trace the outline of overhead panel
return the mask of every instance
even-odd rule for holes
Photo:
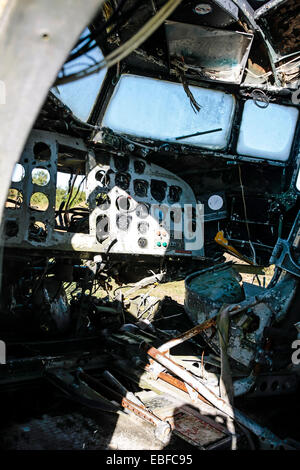
[[[247,61],[253,38],[253,34],[247,34],[240,32],[221,30],[208,27],[172,22],[166,22],[165,25],[170,60],[171,64],[174,59],[181,62],[190,69],[199,72],[199,77],[223,82],[240,84]]]

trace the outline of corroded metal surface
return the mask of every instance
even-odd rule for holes
[[[185,297],[185,309],[188,315],[191,319],[193,323],[201,324],[208,319],[216,316],[223,303],[235,303],[244,300],[243,292],[238,282],[236,273],[232,267],[231,263],[227,263],[218,266],[194,273],[187,277],[185,281],[186,292]]]

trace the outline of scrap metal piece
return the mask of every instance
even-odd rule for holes
[[[247,21],[247,22],[252,30],[253,31],[259,34],[262,40],[267,51],[275,82],[276,86],[281,86],[280,82],[278,79],[276,70],[275,63],[277,56],[275,51],[267,37],[264,30],[259,26],[255,19],[254,15],[254,11],[251,5],[245,0],[232,0],[238,7],[241,12]]]
[[[193,389],[193,388],[188,385],[190,384],[185,383],[185,386],[189,395],[192,400],[193,401],[197,401],[198,397],[198,392]]]
[[[104,377],[114,384],[117,391],[109,389],[100,382],[84,372],[82,369],[78,369],[74,375],[64,370],[59,370],[48,372],[47,377],[50,381],[71,398],[76,401],[87,407],[100,410],[106,412],[116,413],[120,412],[122,408],[129,410],[139,417],[155,426],[155,436],[161,441],[165,443],[169,441],[171,430],[169,423],[158,418],[155,414],[148,410],[136,397],[129,393],[124,386],[107,371],[104,373]],[[109,392],[120,401],[120,406],[104,397],[100,393],[86,383],[89,382],[100,387]]]
[[[74,375],[67,371],[61,370],[47,372],[46,376],[50,381],[71,398],[88,407],[111,413],[115,413],[121,410],[120,406],[113,403],[90,387],[85,381],[80,378],[79,373]]]
[[[134,393],[130,392],[107,370],[105,370],[102,375],[114,388],[114,395],[118,395],[121,402],[121,406],[126,410],[129,410],[137,416],[155,426],[154,434],[157,439],[164,443],[168,443],[170,436],[171,428],[168,422],[162,420],[154,413],[145,406],[138,397],[136,397]],[[98,386],[106,388],[103,384],[91,377],[86,374],[82,374],[94,383],[96,383]]]
[[[120,393],[123,397],[140,406],[144,407],[142,402],[131,392],[126,389],[107,369],[103,373],[103,377]]]
[[[300,277],[300,268],[299,261],[294,259],[294,257],[292,254],[292,249],[298,249],[300,246],[300,211],[299,211],[295,220],[287,241],[279,237],[273,251],[272,255],[270,259],[270,264],[274,264],[278,267],[294,275],[295,276]]]
[[[163,420],[167,420],[171,425],[173,434],[179,437],[202,450],[206,450],[212,444],[221,440],[224,445],[224,438],[227,442],[227,436],[230,434],[225,426],[204,415],[193,406],[186,405],[166,392],[158,394],[154,392],[144,391],[139,394],[148,408]]]
[[[286,2],[288,0],[269,0],[269,1],[265,3],[259,8],[254,12],[254,18],[257,19],[264,15],[270,11],[277,8]]]
[[[70,307],[68,301],[67,296],[62,283],[52,278],[43,280],[42,284],[34,293],[32,297],[35,315],[36,320],[41,330],[45,333],[50,333],[65,332],[70,327],[71,321]]]
[[[234,389],[230,365],[229,361],[228,350],[227,352],[229,337],[229,322],[230,324],[229,315],[229,307],[226,306],[220,309],[217,320],[217,324],[220,348],[221,352],[221,371],[219,387],[220,392],[220,396],[229,404],[233,407]],[[234,422],[232,418],[228,417],[227,420],[227,428],[231,431],[232,435],[232,439],[231,446],[232,450],[236,450],[237,446],[237,438],[235,434],[235,427]]]
[[[240,276],[233,268],[232,263],[225,263],[220,265],[214,266],[194,273],[188,276],[185,281],[185,288],[186,292],[185,299],[185,309],[192,318],[192,322],[203,323],[206,319],[215,317],[224,303],[231,304],[244,301],[244,294],[239,282]]]
[[[161,272],[163,273],[155,274],[154,274],[151,276],[146,277],[135,284],[135,286],[130,289],[126,292],[126,293],[127,298],[130,294],[131,295],[138,290],[154,283],[158,283],[162,281],[165,275],[165,272]]]
[[[285,240],[279,238],[274,248],[272,255],[270,259],[270,264],[276,264],[276,266],[294,275],[295,276],[300,277],[300,266],[293,258],[289,241]]]
[[[216,396],[201,380],[196,378],[182,367],[164,355],[154,347],[145,346],[145,349],[150,357],[165,367],[179,377],[207,399],[210,403],[224,413],[230,418],[244,426],[260,438],[259,439],[266,443],[275,449],[283,448],[286,449],[291,449],[291,446],[286,441],[279,438],[268,429],[261,426],[254,421],[226,402],[221,398]]]
[[[181,361],[177,355],[172,357],[177,363],[183,366],[188,370],[194,375],[201,378],[206,380],[208,387],[215,391],[216,394],[219,394],[219,375],[208,372],[204,369],[202,374],[200,367],[195,367],[191,364],[193,361],[190,356],[187,356]],[[248,376],[234,379],[233,384],[233,392],[235,397],[247,394],[253,389],[258,378],[251,374]],[[173,385],[186,393],[187,389],[183,383],[182,384],[174,377],[161,371],[157,377]],[[199,394],[197,399],[204,400]],[[218,363],[217,367],[220,368],[220,363]],[[235,372],[233,375],[237,373]]]
[[[229,307],[224,307],[219,311],[217,322],[219,339],[221,354],[221,362],[220,389],[220,396],[226,401],[231,404],[233,404],[233,400],[234,392],[231,371],[227,350],[229,338]]]
[[[151,412],[144,407],[142,407],[132,402],[126,398],[122,398],[122,406],[127,409],[131,411],[136,415],[145,420],[149,422],[155,426],[155,437],[162,442],[167,443],[169,440],[171,432],[171,428],[169,423],[158,418]]]
[[[297,289],[298,281],[289,274],[278,283],[270,289],[265,289],[262,294],[240,302],[240,304],[233,304],[230,316],[234,316],[230,324],[230,328],[228,348],[228,353],[231,359],[242,365],[249,373],[253,368],[254,363],[263,360],[269,367],[271,364],[270,359],[267,354],[263,349],[264,337],[264,329],[272,324],[277,323],[286,316]],[[202,323],[208,320],[215,318],[223,303],[228,302],[224,295],[222,298],[222,292],[226,293],[226,285],[221,287],[218,302],[208,296],[204,297],[202,279],[206,272],[215,271],[217,280],[218,272],[221,268],[217,266],[212,268],[195,273],[187,277],[185,283],[186,287],[185,310],[193,323]],[[220,344],[214,330],[210,329],[206,329],[201,332],[205,340],[218,355],[220,355]],[[191,281],[198,276],[198,282],[201,287],[202,284],[202,291],[197,292],[197,289],[192,289]],[[244,312],[243,316],[237,314]]]
[[[160,372],[158,376],[158,378],[171,385],[186,393],[190,393],[186,383],[183,382],[177,378],[169,374],[164,372]],[[209,404],[209,402],[203,397],[198,393],[197,398],[206,403]],[[194,400],[194,396],[193,394],[192,400]],[[146,369],[149,370],[149,368]]]
[[[217,315],[218,311],[216,310],[211,318],[198,325],[161,345],[158,350],[164,354],[169,355],[169,350],[174,347],[192,338],[200,333],[204,333],[204,332],[212,327],[216,326]],[[230,316],[234,316],[239,314],[248,309],[255,306],[263,301],[268,295],[264,294],[244,301],[239,304],[233,304],[228,307],[228,311]],[[153,375],[154,378],[157,378],[159,373],[165,369],[156,363],[152,363],[149,369]]]

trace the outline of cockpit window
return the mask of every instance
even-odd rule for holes
[[[296,183],[296,187],[299,192],[300,192],[300,169],[299,169]]]
[[[151,78],[125,74],[121,77],[109,104],[103,119],[102,126],[107,127],[116,132],[133,136],[149,138],[165,141],[188,144],[211,149],[223,149],[227,147],[231,130],[235,105],[234,96],[221,91],[191,86],[189,88],[200,107],[200,112],[195,112],[192,107],[190,101],[181,84]]]
[[[107,70],[102,70],[97,73],[91,75],[76,81],[72,82],[52,88],[51,90],[64,104],[70,108],[74,115],[83,121],[87,121],[90,115],[99,92]],[[58,76],[62,76],[63,73],[67,74],[78,72],[84,69],[89,65],[100,62],[103,59],[103,55],[99,47],[94,47],[88,54],[79,57],[64,65]],[[80,37],[83,38],[89,34],[88,28],[86,28]]]

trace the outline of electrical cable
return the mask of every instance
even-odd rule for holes
[[[245,219],[247,230],[249,244],[251,248],[253,256],[253,262],[255,266],[256,264],[256,253],[253,245],[251,240],[249,224],[248,223],[247,211],[246,204],[244,189],[243,183],[242,180],[241,166],[239,163],[238,167],[239,171],[239,177],[242,195],[243,204],[244,210]]]
[[[76,45],[73,49],[66,62],[67,63],[72,61],[88,52],[97,47],[97,42],[100,38],[102,33],[116,20],[120,12],[127,0],[122,0],[112,15],[101,28],[97,30],[97,37],[92,32],[83,38],[79,39]],[[123,15],[122,19],[126,21],[133,11],[136,11],[137,3],[129,10]],[[88,42],[78,49],[79,45],[85,41],[88,40]],[[115,27],[109,33],[110,36],[114,31]],[[94,40],[96,42],[91,48],[91,42],[92,44]],[[115,26],[119,25],[118,21]]]
[[[67,202],[66,203],[64,213],[64,217],[65,225],[68,226],[69,224],[69,216],[68,218],[69,206],[70,200],[73,193],[73,191],[74,185],[78,175],[79,170],[77,170],[76,174],[73,180],[70,190]]]
[[[69,206],[72,207],[73,202],[75,201],[79,193],[80,188],[85,180],[86,180],[87,176],[86,174],[80,183],[77,189],[77,191],[75,195],[71,201],[70,202]]]
[[[133,36],[118,48],[113,51],[101,61],[99,63],[79,72],[70,75],[65,77],[59,78],[55,81],[55,86],[61,85],[75,81],[98,72],[105,67],[109,68],[122,60],[142,44],[145,40],[149,38],[154,31],[162,24],[177,7],[181,2],[183,0],[169,0],[160,10],[157,14],[153,17]]]

